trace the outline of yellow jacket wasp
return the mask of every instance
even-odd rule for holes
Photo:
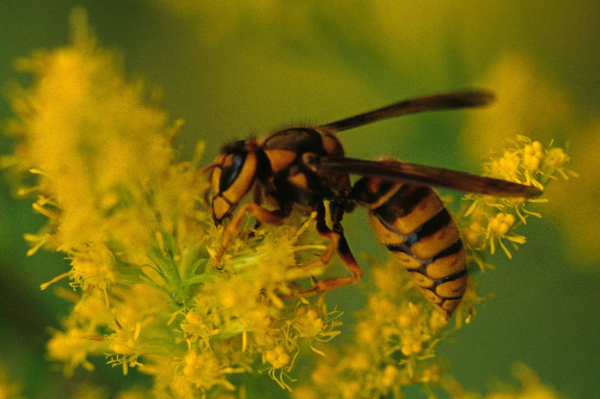
[[[410,272],[428,300],[449,318],[463,297],[467,283],[466,257],[458,229],[441,200],[431,187],[444,188],[499,197],[532,197],[542,194],[536,187],[435,167],[403,163],[393,159],[374,161],[347,158],[336,133],[388,118],[425,111],[454,109],[486,105],[493,100],[493,94],[483,91],[463,91],[421,97],[403,101],[372,111],[316,127],[295,127],[274,132],[261,140],[251,139],[236,142],[226,146],[209,167],[213,190],[212,205],[213,220],[218,225],[231,216],[218,252],[213,259],[212,266],[218,268],[222,257],[232,238],[236,236],[247,213],[252,214],[259,223],[269,224],[278,223],[290,216],[293,206],[316,212],[316,227],[319,234],[331,241],[318,262],[327,264],[336,251],[352,275],[315,280],[312,288],[298,291],[297,296],[308,296],[358,282],[363,274],[347,243],[341,223],[344,214],[352,211],[358,203],[367,208],[377,237],[389,249],[404,268]],[[253,201],[245,203],[234,213],[240,201],[253,189]],[[327,225],[324,201],[329,201],[331,227]],[[350,179],[350,174],[362,176],[353,186]]]

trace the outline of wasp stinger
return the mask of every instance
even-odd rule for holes
[[[261,140],[249,139],[227,145],[209,168],[213,194],[212,209],[214,223],[221,224],[227,218],[231,218],[225,230],[221,246],[212,261],[212,266],[219,269],[222,257],[232,238],[236,236],[247,213],[253,214],[258,223],[272,224],[280,222],[290,216],[293,207],[317,212],[316,227],[319,234],[331,241],[318,262],[328,263],[336,251],[352,275],[315,280],[312,288],[298,291],[297,296],[308,296],[358,282],[363,274],[347,243],[341,223],[343,216],[359,204],[367,208],[376,236],[394,255],[402,266],[411,273],[429,301],[449,318],[460,302],[466,289],[467,274],[465,253],[458,229],[441,200],[431,187],[445,188],[500,197],[532,197],[542,194],[536,187],[441,168],[404,163],[393,159],[374,161],[347,158],[336,133],[388,118],[425,111],[474,107],[489,104],[494,96],[486,91],[463,91],[421,97],[400,102],[372,111],[316,127],[295,127],[274,132]],[[252,189],[253,201],[244,203],[237,209],[240,202]],[[325,201],[329,201],[331,227],[327,225]],[[353,186],[350,179],[350,174],[362,176]]]

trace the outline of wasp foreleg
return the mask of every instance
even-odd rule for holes
[[[221,261],[223,256],[231,241],[239,232],[241,228],[243,220],[247,213],[251,213],[255,218],[257,223],[268,224],[279,224],[289,216],[289,212],[284,208],[272,211],[266,209],[257,203],[247,202],[241,206],[239,210],[235,213],[226,228],[223,235],[220,247],[211,262],[211,267],[215,269],[222,269]]]

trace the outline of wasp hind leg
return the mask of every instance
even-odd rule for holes
[[[340,258],[347,268],[351,272],[352,276],[327,278],[322,280],[312,279],[313,287],[305,290],[300,289],[293,294],[281,296],[282,299],[292,299],[296,297],[305,297],[323,293],[336,288],[357,283],[363,277],[363,270],[355,259],[345,238],[339,218],[335,216],[338,212],[332,212],[333,224],[331,230],[327,225],[325,218],[326,213],[324,205],[321,203],[317,210],[316,226],[318,234],[331,241],[328,246],[321,256],[320,259],[300,266],[302,269],[310,269],[329,263],[334,252],[337,252]],[[341,219],[342,213],[339,213]]]

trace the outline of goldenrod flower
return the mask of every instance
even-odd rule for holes
[[[15,399],[20,399],[24,398],[20,394],[23,389],[22,384],[18,383],[11,382],[7,373],[4,367],[0,367],[0,398]]]
[[[35,196],[33,208],[49,220],[39,232],[27,236],[33,252],[42,248],[63,253],[70,261],[70,269],[42,287],[66,277],[74,291],[62,294],[73,302],[73,308],[48,343],[49,358],[63,364],[68,375],[78,367],[93,370],[90,356],[105,356],[109,364],[121,366],[124,373],[135,367],[153,378],[153,396],[179,398],[244,396],[243,390],[233,382],[237,374],[267,374],[286,390],[298,384],[306,396],[331,398],[400,397],[403,386],[420,383],[427,389],[438,383],[445,372],[437,357],[436,346],[473,316],[472,306],[481,301],[472,282],[449,330],[445,316],[430,306],[408,273],[400,272],[397,264],[390,262],[380,265],[372,260],[375,288],[368,292],[367,307],[356,315],[355,337],[347,347],[334,349],[325,344],[341,333],[340,310],[328,308],[324,295],[310,300],[287,300],[298,286],[325,271],[325,267],[299,268],[324,248],[311,227],[314,218],[295,215],[282,225],[253,228],[250,219],[223,256],[224,270],[214,270],[206,261],[219,250],[224,230],[213,225],[203,195],[209,187],[197,164],[203,148],[199,143],[193,162],[178,162],[171,142],[182,122],[170,120],[140,82],[128,83],[114,54],[100,48],[87,28],[83,12],[73,13],[73,45],[37,54],[17,64],[35,77],[32,87],[13,91],[14,120],[9,123],[9,131],[16,139],[15,153],[2,160],[23,175],[19,194]],[[511,257],[505,242],[520,246],[526,239],[513,231],[536,213],[527,207],[536,200],[490,198],[468,195],[469,208],[461,213],[463,238],[473,260],[484,268],[483,254],[499,245]],[[542,187],[557,176],[568,177],[568,157],[563,150],[518,136],[501,157],[486,164],[488,174],[509,180]],[[293,385],[297,358],[314,354],[315,368],[305,380]]]
[[[472,204],[464,211],[461,232],[467,246],[471,251],[471,256],[483,270],[487,266],[483,261],[479,252],[489,249],[492,255],[495,251],[496,245],[500,245],[508,258],[513,257],[506,243],[510,243],[515,249],[526,242],[525,237],[514,232],[519,226],[526,223],[529,216],[542,217],[539,213],[529,209],[529,204],[546,202],[545,198],[517,199],[500,198],[468,194],[464,199]],[[493,159],[485,164],[486,175],[523,184],[532,185],[542,189],[551,181],[559,177],[567,179],[578,175],[566,168],[570,160],[562,148],[553,147],[551,142],[546,148],[538,141],[533,141],[523,136],[518,136],[509,143],[509,147],[500,158]]]
[[[264,353],[264,360],[272,365],[273,368],[278,369],[282,368],[290,363],[291,359],[290,355],[283,346],[279,345],[273,349],[268,351]]]
[[[212,250],[219,245],[222,232],[213,226],[201,198],[208,185],[197,164],[176,161],[171,142],[181,122],[171,122],[146,93],[141,82],[127,83],[114,55],[97,46],[86,25],[83,12],[73,13],[73,45],[19,61],[19,68],[34,75],[33,87],[13,91],[12,101],[16,116],[8,127],[17,140],[15,152],[3,161],[24,175],[20,194],[37,194],[34,209],[48,218],[48,222],[38,234],[27,235],[34,249],[45,248],[65,253],[72,268],[53,281],[67,277],[76,294],[64,294],[75,303],[71,314],[62,322],[63,331],[55,331],[48,345],[49,357],[64,364],[68,375],[78,366],[93,370],[89,356],[106,356],[111,365],[120,365],[125,373],[134,366],[155,377],[154,394],[186,398],[216,388],[230,390],[237,388],[227,380],[232,374],[253,372],[252,362],[262,357],[270,375],[285,387],[296,356],[305,350],[321,353],[314,345],[337,336],[337,312],[328,312],[324,303],[284,303],[278,295],[291,293],[290,285],[319,271],[297,268],[297,258],[308,250],[320,249],[320,245],[304,245],[308,224],[291,221],[289,225],[276,228],[268,226],[255,231],[252,238],[235,240],[227,254],[225,272],[218,272],[206,266]]]
[[[527,366],[522,363],[517,363],[512,368],[512,375],[520,382],[521,388],[517,389],[507,385],[486,395],[482,395],[472,392],[468,392],[456,381],[452,380],[444,382],[445,388],[453,399],[564,399],[564,396],[560,395],[551,387],[541,383],[538,376]]]

